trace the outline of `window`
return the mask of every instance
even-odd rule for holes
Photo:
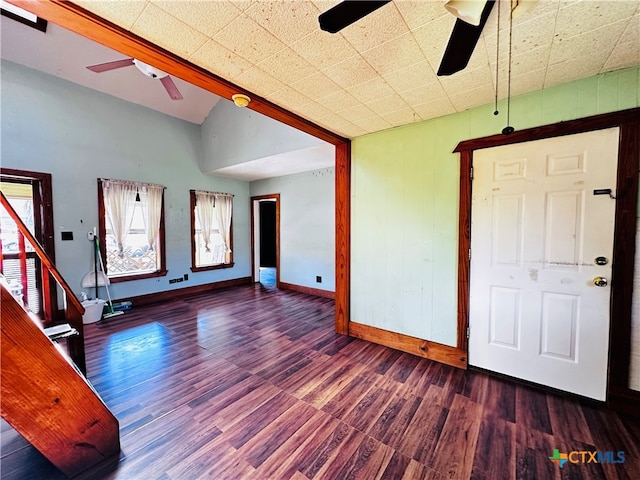
[[[98,179],[99,213],[99,232],[101,252],[107,275],[112,282],[122,281],[166,275],[163,196],[164,187],[159,185],[118,180]]]
[[[232,241],[232,217],[233,195],[220,193],[190,190],[191,220],[192,254],[192,271],[209,270],[219,268],[228,268],[233,266]]]
[[[2,15],[29,26],[46,33],[47,21],[21,8],[2,0],[0,3],[1,13]]]

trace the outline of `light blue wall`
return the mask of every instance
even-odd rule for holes
[[[297,285],[331,291],[335,291],[335,182],[334,167],[308,172],[251,182],[250,187],[251,195],[256,196],[280,193],[281,232],[280,281]],[[322,283],[316,283],[316,276],[322,276]]]
[[[97,196],[97,177],[113,178],[165,184],[166,245],[168,276],[164,277],[113,284],[111,289],[113,298],[121,298],[241,277],[250,276],[249,183],[205,175],[200,172],[201,142],[200,127],[30,69],[10,62],[1,61],[1,163],[3,167],[51,173],[53,182],[56,264],[74,292],[80,292],[81,277],[92,268],[92,249],[85,235],[98,221]],[[189,195],[190,188],[234,193],[234,267],[229,269],[191,273]],[[189,281],[170,285],[167,280],[189,273]],[[60,234],[62,230],[74,232],[74,241],[61,241]]]
[[[249,161],[323,144],[323,141],[289,126],[247,108],[238,108],[232,102],[223,100],[219,102],[202,125],[202,138],[203,154],[201,170],[206,173],[210,173],[217,169]]]
[[[459,155],[451,152],[460,141],[499,133],[506,124],[504,102],[499,116],[493,116],[493,105],[487,105],[460,113],[384,131],[357,138],[352,142],[351,320],[391,331],[455,346],[457,322],[457,261],[459,173]],[[640,106],[640,68],[631,68],[577,81],[514,98],[511,104],[511,123],[517,130]]]

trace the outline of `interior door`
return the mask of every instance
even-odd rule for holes
[[[474,171],[472,206],[469,335],[469,364],[493,371],[603,401],[606,393],[611,277],[619,128],[604,130],[479,150],[473,155]]]

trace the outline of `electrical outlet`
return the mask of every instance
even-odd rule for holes
[[[181,277],[177,278],[174,280],[177,282],[183,282],[183,278]]]
[[[188,281],[188,276],[189,278],[188,274],[185,273],[183,276],[183,279],[186,281]]]
[[[169,284],[177,283],[175,282],[178,280],[174,279],[169,279]]]
[[[320,276],[316,276],[316,283],[322,283],[322,277]]]

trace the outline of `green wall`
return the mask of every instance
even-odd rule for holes
[[[351,320],[357,322],[453,346],[456,342],[457,308],[457,263],[459,168],[459,155],[450,153],[460,141],[499,133],[506,124],[506,105],[503,100],[499,106],[500,115],[494,117],[492,105],[356,138],[352,146],[352,223]],[[640,68],[632,68],[588,78],[511,99],[510,124],[517,130],[640,106]]]

